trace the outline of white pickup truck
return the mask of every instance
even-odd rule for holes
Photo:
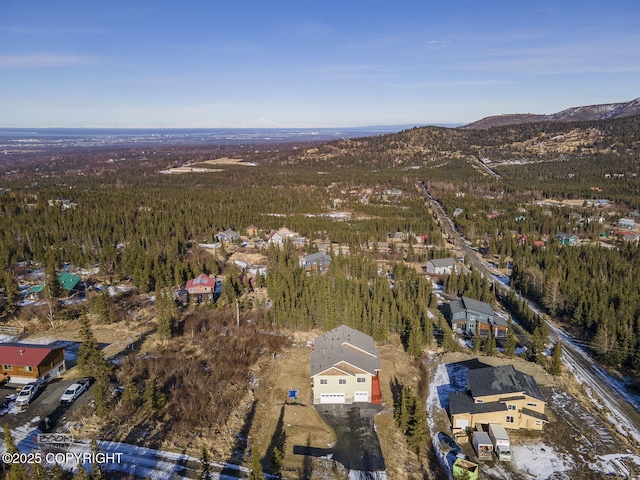
[[[16,405],[20,407],[26,407],[31,401],[35,396],[39,388],[39,384],[35,382],[27,384],[21,389],[16,398]]]
[[[71,403],[75,401],[83,392],[89,388],[90,384],[90,379],[80,379],[75,383],[69,386],[60,398],[60,403]]]

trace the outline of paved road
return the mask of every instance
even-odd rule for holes
[[[335,430],[337,441],[332,451],[334,460],[344,465],[347,469],[366,472],[385,471],[385,466],[383,456],[374,426],[373,416],[381,410],[381,406],[362,403],[348,405],[315,405],[316,409],[324,421]]]
[[[568,369],[585,382],[588,388],[603,401],[613,417],[612,421],[623,434],[635,439],[635,443],[640,445],[640,399],[629,392],[620,381],[612,377],[598,365],[594,361],[581,347],[572,341],[572,337],[554,323],[535,306],[531,302],[527,302],[531,310],[545,318],[550,330],[550,338],[554,341],[561,340],[563,345],[563,359]],[[436,214],[440,225],[444,233],[448,235],[450,241],[464,253],[475,268],[485,275],[500,289],[506,291],[511,288],[497,280],[491,272],[488,265],[484,263],[456,230],[454,225],[438,201],[429,194],[423,182],[418,182],[417,187]]]

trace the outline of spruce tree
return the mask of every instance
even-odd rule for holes
[[[73,480],[91,480],[91,478],[89,474],[82,464],[78,464],[76,468],[76,471],[73,477]]]
[[[206,446],[203,446],[200,460],[201,468],[200,474],[199,476],[199,480],[211,480],[212,476],[211,475],[211,468],[209,463],[209,459],[208,452]]]
[[[479,325],[477,322],[476,325],[473,337],[473,352],[475,353],[479,353],[481,349],[482,343],[482,338],[480,334],[480,330]]]
[[[8,313],[14,313],[17,309],[17,304],[20,300],[20,295],[19,288],[18,284],[13,276],[10,272],[6,271],[4,276],[4,280],[6,299],[5,311]]]
[[[251,470],[249,474],[249,480],[265,480],[265,478],[262,467],[260,459],[260,455],[256,446],[253,446],[251,452],[251,464],[250,468]]]
[[[137,407],[139,402],[140,398],[138,387],[133,380],[129,379],[124,386],[124,390],[122,396],[122,402],[126,405],[130,407]]]
[[[418,396],[414,396],[414,412],[409,433],[408,445],[417,453],[419,453],[424,449],[428,448],[429,431],[427,424],[427,417],[425,407],[420,397]]]
[[[554,344],[552,351],[552,363],[550,369],[550,374],[557,376],[561,375],[562,371],[562,346],[559,340]]]
[[[102,354],[99,348],[99,344],[92,331],[88,317],[84,312],[80,318],[80,327],[79,331],[82,342],[78,350],[77,365],[82,374],[88,376],[94,376],[104,361]]]
[[[515,354],[517,343],[517,337],[516,337],[511,318],[509,318],[507,328],[507,335],[504,342],[504,353],[507,357],[512,358]]]
[[[491,356],[495,355],[496,351],[496,343],[495,338],[491,329],[490,329],[488,335],[483,344],[483,351],[487,356]]]
[[[8,463],[8,469],[7,480],[26,480],[29,478],[25,470],[24,466],[20,463]],[[9,428],[5,423],[4,427],[4,437],[6,449],[6,452],[10,454],[15,454],[19,452],[17,446]]]
[[[97,440],[93,437],[90,442],[90,450],[93,455],[94,461],[91,465],[91,472],[90,476],[91,480],[107,480],[105,473],[100,469],[100,464],[95,461],[97,453],[100,453],[100,449]]]

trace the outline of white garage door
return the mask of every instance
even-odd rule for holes
[[[369,402],[369,396],[368,392],[354,392],[354,402]]]
[[[465,419],[456,419],[456,420],[454,428],[465,429],[469,427],[469,420]]]
[[[321,394],[321,403],[324,404],[336,404],[340,403],[341,404],[345,403],[346,394],[342,393],[340,394]]]

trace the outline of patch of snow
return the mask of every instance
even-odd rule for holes
[[[387,480],[387,475],[386,471],[367,471],[349,470],[349,477],[348,475],[349,480]]]
[[[547,445],[539,443],[534,444],[514,445],[511,447],[515,464],[516,464],[518,469],[526,472],[533,478],[543,480],[548,478],[555,474],[573,469],[576,465],[572,456],[557,452],[551,447]]]
[[[608,455],[603,455],[597,456],[598,460],[592,463],[591,469],[595,471],[600,472],[607,476],[614,476],[619,475],[627,478],[631,478],[631,472],[625,463],[634,463],[640,468],[640,458],[638,455],[628,454],[610,454]]]

